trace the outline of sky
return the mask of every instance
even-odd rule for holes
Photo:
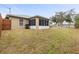
[[[46,17],[50,17],[54,15],[56,11],[57,12],[62,11],[67,11],[74,8],[75,11],[78,12],[79,12],[79,4],[0,4],[0,12],[4,18],[5,16],[3,15],[10,14],[25,15],[32,16],[38,15]],[[9,13],[9,8],[11,8],[11,13]]]

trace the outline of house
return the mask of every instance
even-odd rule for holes
[[[32,29],[48,29],[49,27],[49,19],[41,16],[35,16],[31,17],[23,15],[6,15],[6,17],[5,18],[9,20],[11,20],[11,29],[26,29],[24,28],[29,29],[27,28]]]

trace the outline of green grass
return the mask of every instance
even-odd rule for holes
[[[30,53],[28,54],[33,53],[41,53],[48,54],[52,53],[50,54],[55,53],[55,54],[58,53],[62,53],[60,54],[65,53],[79,53],[79,29],[73,29],[59,28],[53,28],[55,29],[41,30],[29,30],[31,29],[25,30],[20,29],[22,30],[7,30],[2,32],[2,35],[0,39],[0,53],[13,53],[11,54],[20,53]]]

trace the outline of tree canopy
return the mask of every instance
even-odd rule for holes
[[[79,16],[78,14],[75,18],[75,28],[79,28]]]
[[[56,11],[55,16],[52,17],[52,21],[56,23],[57,24],[63,25],[61,24],[65,21],[70,23],[73,22],[71,16],[73,16],[74,12],[75,14],[74,9],[71,9],[71,10],[64,12],[63,11],[57,12]]]

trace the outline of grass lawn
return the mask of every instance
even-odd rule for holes
[[[44,54],[51,53],[62,53],[60,54],[65,53],[79,53],[79,29],[70,29],[60,28],[62,29],[58,28],[53,28],[55,29],[41,30],[29,30],[31,29],[25,30],[20,29],[22,30],[7,30],[2,32],[2,35],[0,39],[0,53],[46,53]]]

